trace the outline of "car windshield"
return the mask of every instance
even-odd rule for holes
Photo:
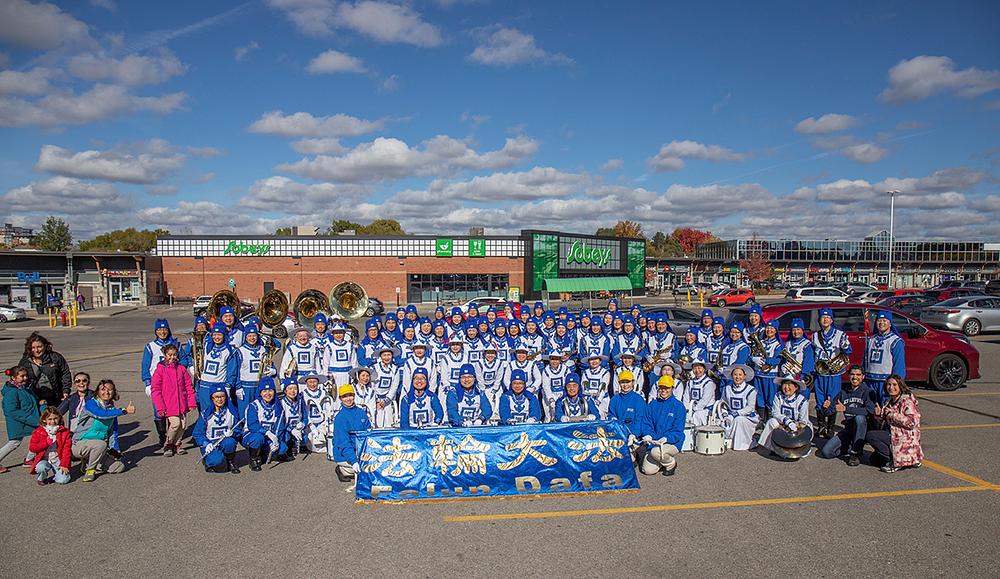
[[[935,305],[939,306],[959,306],[964,305],[968,302],[968,298],[963,297],[961,298],[953,298],[940,302]]]

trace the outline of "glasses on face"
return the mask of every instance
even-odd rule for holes
[[[89,383],[89,379],[83,378],[77,378],[72,381],[75,383]]]

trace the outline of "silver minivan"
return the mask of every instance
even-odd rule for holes
[[[949,299],[927,308],[921,313],[920,320],[927,325],[962,332],[968,336],[974,336],[984,332],[1000,331],[1000,298],[985,296],[969,296]]]
[[[848,298],[848,294],[836,288],[830,287],[804,287],[806,288],[791,289],[785,294],[785,298],[792,301],[823,302],[846,302]]]

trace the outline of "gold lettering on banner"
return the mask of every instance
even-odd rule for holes
[[[598,426],[595,434],[589,434],[578,431],[573,431],[573,436],[578,439],[583,439],[587,442],[572,440],[567,442],[568,448],[579,452],[572,457],[573,462],[584,462],[589,458],[592,463],[607,462],[622,458],[622,454],[617,450],[625,445],[625,441],[615,437],[612,433],[607,432],[603,426]]]
[[[543,454],[535,449],[548,445],[547,441],[539,439],[534,440],[529,438],[528,433],[522,432],[516,442],[504,446],[505,450],[510,451],[518,451],[518,455],[514,460],[496,465],[499,469],[504,471],[513,469],[519,466],[530,456],[545,466],[552,466],[559,461],[555,458]],[[532,478],[530,477],[519,477],[518,480],[521,478]]]
[[[442,434],[439,437],[430,441],[432,447],[431,456],[431,468],[438,468],[443,475],[451,467],[455,467],[450,471],[453,477],[463,473],[468,474],[472,473],[483,474],[487,473],[486,458],[486,453],[491,447],[491,445],[478,441],[469,434],[458,443]]]
[[[369,439],[367,444],[366,451],[362,453],[360,459],[363,463],[362,470],[369,473],[373,472],[385,465],[381,472],[382,476],[397,477],[405,475],[414,475],[416,472],[412,464],[422,458],[422,453],[418,451],[412,451],[412,445],[402,443],[399,437],[393,437],[390,445],[383,446],[373,440]],[[368,448],[374,450],[376,454],[369,452]]]

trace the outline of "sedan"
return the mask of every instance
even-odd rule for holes
[[[689,326],[701,324],[699,314],[687,309],[679,307],[653,307],[643,310],[647,315],[651,313],[666,313],[668,320],[668,325],[673,333],[683,338],[683,336]]]
[[[695,285],[687,284],[686,285],[682,285],[672,288],[672,295],[683,295],[688,293],[697,294],[701,289]]]
[[[852,297],[852,301],[863,303],[869,303],[873,304],[893,296],[895,292],[883,290],[881,291],[870,291],[864,292]]]
[[[27,318],[25,310],[15,306],[5,305],[0,305],[0,323],[5,323],[9,321],[28,319]]]
[[[949,299],[926,308],[920,316],[921,321],[928,325],[962,332],[968,336],[974,336],[983,332],[1000,331],[1000,299],[986,296],[977,296],[969,298],[965,297]]]
[[[915,318],[919,318],[922,311],[928,307],[937,303],[933,297],[925,295],[921,293],[912,293],[912,294],[892,296],[878,301],[876,305],[891,307]]]

